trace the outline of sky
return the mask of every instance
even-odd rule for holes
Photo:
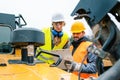
[[[65,27],[63,27],[63,30],[67,32],[69,35],[70,37],[71,35],[70,31],[71,25],[74,21],[72,16],[70,16],[72,12],[80,0],[0,0],[0,13],[4,13],[15,14],[17,17],[20,13],[22,15],[27,23],[27,26],[24,27],[30,27],[34,28],[41,29],[44,27],[49,27],[53,26],[51,24],[51,17],[54,15],[52,14],[58,13],[62,13],[64,15],[66,23]],[[92,32],[89,27],[89,26],[85,20],[83,19],[79,20],[82,21],[84,24],[86,28],[87,26],[85,33],[86,31],[86,35],[92,36]],[[114,17],[111,17],[115,22],[118,28],[120,29],[120,23],[116,21]]]
[[[27,23],[27,26],[25,27],[30,27],[40,29],[44,27],[48,27],[51,26],[51,18],[53,14],[58,13],[62,13],[64,15],[66,23],[65,27],[62,29],[70,34],[68,35],[71,35],[70,30],[71,24],[72,24],[74,20],[73,21],[73,17],[70,16],[73,10],[76,6],[78,4],[79,0],[0,0],[0,13],[4,13],[15,14],[17,17],[20,13],[22,15]],[[86,35],[87,34],[91,35],[93,33],[88,30],[90,30],[89,27],[86,31]],[[79,21],[83,21],[87,27],[88,27],[88,26],[84,19],[83,19]]]

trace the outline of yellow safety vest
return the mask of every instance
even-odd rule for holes
[[[81,43],[75,51],[73,55],[73,60],[79,63],[81,63],[83,59],[87,53],[87,50],[88,46],[89,46],[93,43],[86,41],[85,42],[81,42]],[[89,78],[90,76],[97,77],[98,77],[98,73],[91,74],[89,73],[82,73],[81,72],[80,77],[85,78]],[[72,51],[73,50],[73,46],[70,46],[70,50]],[[84,64],[87,64],[87,58],[84,62]],[[78,72],[72,72],[77,75],[78,75]]]
[[[50,51],[50,50],[62,49],[68,41],[69,39],[68,35],[66,34],[68,33],[63,33],[63,36],[61,38],[61,43],[58,45],[53,47],[53,49],[52,48],[52,40],[51,42],[52,38],[51,40],[52,36],[51,38],[52,35],[50,27],[49,28],[45,28],[42,30],[45,34],[45,45],[41,46],[37,49],[37,54],[40,50],[38,49],[41,48],[41,49]],[[50,64],[53,64],[54,62],[54,60],[53,60],[51,55],[43,53],[40,54],[43,56],[38,56],[38,59]],[[44,59],[43,57],[47,58],[49,60]]]

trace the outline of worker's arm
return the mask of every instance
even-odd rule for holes
[[[81,72],[86,73],[96,73],[97,71],[96,62],[97,56],[95,54],[89,53],[88,52],[87,61],[89,63],[86,64],[82,63],[84,64],[75,62],[73,61],[69,63],[71,64],[70,67],[68,65],[68,69],[72,72],[73,71],[79,71],[81,69]],[[81,67],[82,68],[80,68],[80,67]]]
[[[81,72],[88,73],[96,73],[97,71],[96,63],[97,55],[90,53],[88,53],[87,63],[88,62],[87,64],[83,64],[82,67],[82,68]]]

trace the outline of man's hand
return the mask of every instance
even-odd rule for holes
[[[79,71],[80,67],[81,67],[81,63],[73,62],[72,61],[71,67],[71,71]]]
[[[71,72],[75,71],[79,71],[80,67],[81,67],[81,63],[79,63],[72,61],[73,62],[69,61],[65,61],[65,65],[67,69]]]

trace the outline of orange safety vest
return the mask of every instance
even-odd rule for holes
[[[83,59],[85,56],[86,54],[87,56],[87,51],[88,45],[89,47],[92,43],[93,42],[83,41],[85,42],[81,42],[81,43],[74,52],[73,56],[73,60],[79,63],[81,63]],[[80,77],[85,78],[89,78],[90,76],[94,77],[98,77],[98,73],[90,74],[92,73],[80,73]],[[70,46],[70,50],[72,51],[73,50],[73,46]],[[74,71],[73,73],[77,75],[78,75],[78,74],[77,70],[76,72]],[[82,63],[87,64],[87,59]]]

